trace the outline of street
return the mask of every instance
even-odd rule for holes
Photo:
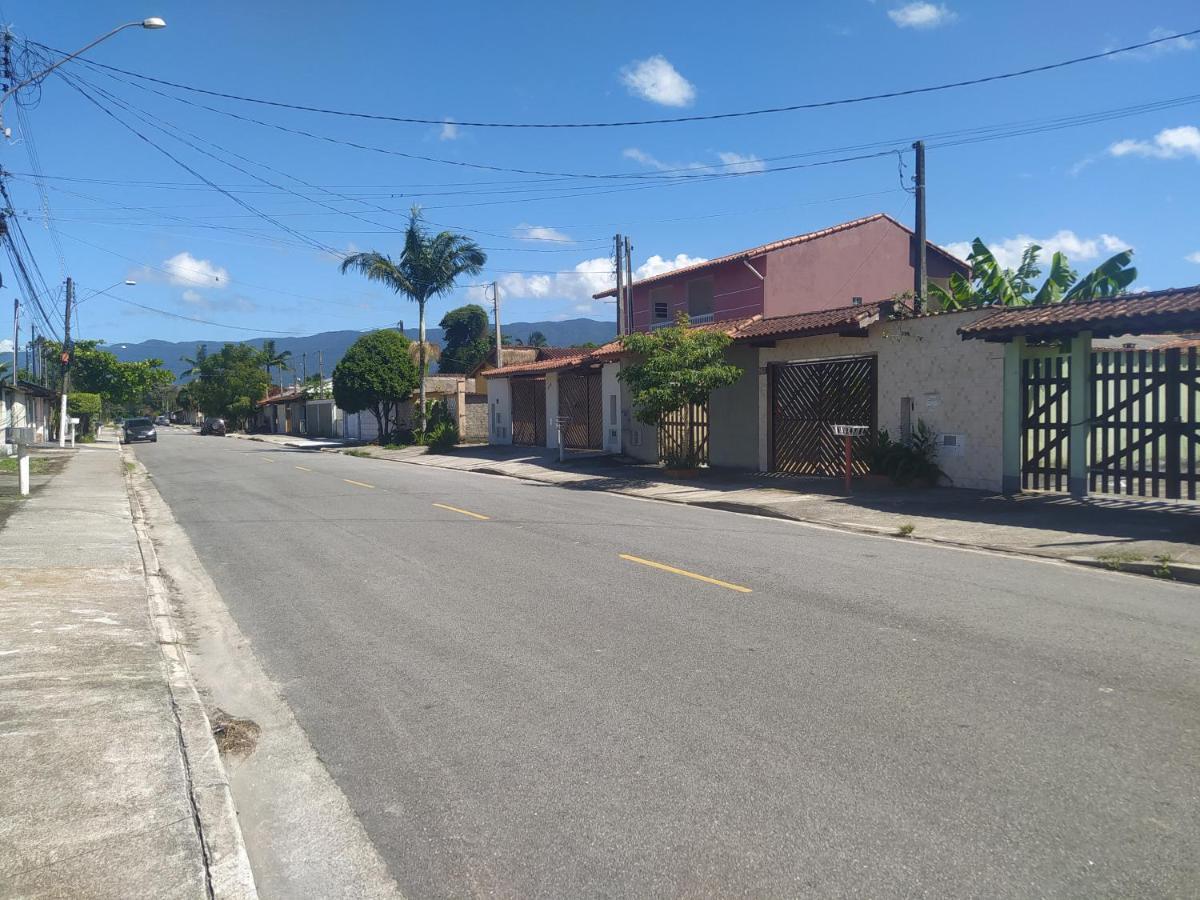
[[[135,448],[238,622],[408,897],[746,896],[1167,897],[1194,895],[1200,875],[1200,595],[1194,587],[1063,565],[811,528],[792,523],[479,475],[199,435],[178,426]]]

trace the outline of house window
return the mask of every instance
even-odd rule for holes
[[[650,295],[655,320],[665,320],[669,318],[671,293],[670,288],[658,288],[651,290]]]
[[[687,289],[688,313],[690,317],[705,316],[713,314],[713,283],[711,277],[688,282]]]

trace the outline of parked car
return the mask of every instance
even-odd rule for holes
[[[154,420],[155,426],[170,426],[170,421],[168,417],[164,415],[158,415]]]
[[[122,430],[122,442],[126,444],[139,441],[157,442],[157,435],[154,423],[148,418],[130,418],[123,421]]]
[[[226,436],[226,424],[224,420],[220,418],[206,418],[201,425],[200,433],[202,435]]]

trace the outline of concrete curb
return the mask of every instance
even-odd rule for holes
[[[149,611],[165,666],[196,823],[204,855],[204,863],[210,894],[215,900],[254,900],[258,895],[229,786],[228,778],[212,733],[211,725],[188,666],[153,543],[148,532],[145,513],[132,482],[132,471],[145,470],[123,447],[120,456],[126,465],[125,483],[142,560],[147,587]]]
[[[859,533],[971,550],[978,550],[1043,561],[1053,561],[1161,579],[1159,563],[1146,561],[1124,562],[1116,566],[1101,559],[1077,556],[1064,557],[997,545],[970,543],[950,539],[915,535],[902,538],[890,529],[868,525],[860,525],[789,515],[774,509],[735,501],[705,500],[695,501],[669,496],[651,496],[635,490],[587,487],[582,489],[575,484],[510,472],[491,464],[466,468],[423,463],[408,459],[370,455],[372,459],[513,478],[521,480],[579,490],[601,491],[644,499],[796,522],[851,533]],[[1171,574],[1167,580],[1200,585],[1200,566],[1172,561],[1168,564]]]

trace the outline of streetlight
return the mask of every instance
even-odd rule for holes
[[[5,101],[19,90],[42,78],[65,63],[81,55],[95,46],[127,28],[138,27],[149,30],[158,30],[166,27],[166,21],[160,17],[151,17],[142,20],[126,23],[115,28],[94,40],[80,49],[66,56],[54,63],[44,70],[31,76],[20,83],[10,88],[0,96],[0,109]]]

